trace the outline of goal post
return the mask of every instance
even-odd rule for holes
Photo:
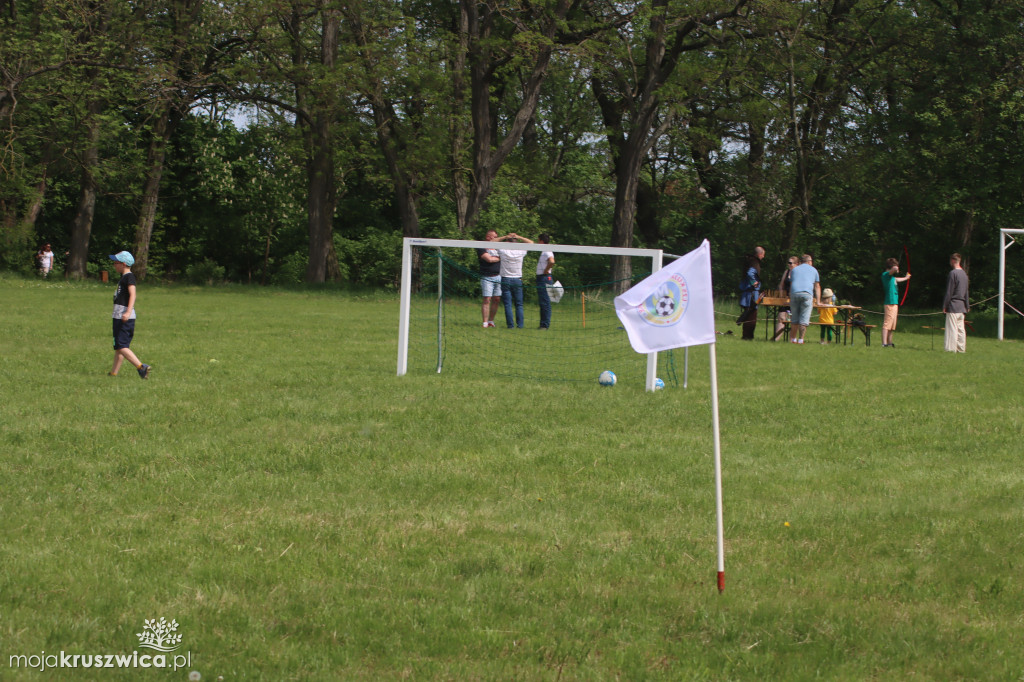
[[[1005,297],[1005,282],[1006,254],[1007,249],[1018,241],[1013,235],[1024,235],[1024,229],[1011,229],[1005,228],[1000,230],[999,276],[998,279],[998,295],[997,340],[1004,340],[1004,317],[1006,304]]]
[[[623,248],[557,244],[549,244],[446,239],[414,238],[403,238],[403,246],[400,291],[400,309],[397,370],[398,377],[406,375],[409,369],[410,317],[412,307],[413,267],[413,248],[436,249],[440,253],[445,249],[473,250],[478,249],[515,250],[533,252],[549,251],[553,253],[629,257],[641,258],[649,261],[651,272],[659,271],[663,264],[663,251],[659,249]],[[649,392],[654,390],[657,377],[657,353],[649,353],[646,359],[645,387]],[[441,359],[439,355],[437,372],[441,372]],[[442,296],[442,288],[439,280],[438,297]],[[442,315],[439,301],[438,316]]]

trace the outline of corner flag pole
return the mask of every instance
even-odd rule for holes
[[[724,534],[721,463],[721,446],[720,439],[717,376],[716,343],[709,344],[710,354],[711,405],[712,409],[716,503],[717,547],[717,584],[719,593],[723,592],[725,587],[724,554]]]
[[[616,312],[634,350],[639,353],[648,353],[695,345],[710,345],[710,371],[716,500],[717,558],[717,586],[720,593],[724,591],[724,532],[722,491],[721,448],[717,377],[716,334],[714,320],[714,306],[711,271],[710,243],[705,239],[698,248],[681,257],[666,268],[660,269],[614,299]]]

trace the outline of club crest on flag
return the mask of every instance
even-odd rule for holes
[[[706,239],[698,248],[680,257],[666,267],[655,272],[614,299],[616,312],[634,350],[640,353],[651,353],[669,349],[715,342],[714,313],[711,274],[710,245]]]
[[[669,327],[679,322],[685,314],[689,303],[689,296],[687,284],[685,278],[679,274],[675,274],[667,281],[662,283],[651,296],[647,297],[638,308],[637,312],[640,318],[648,324],[658,327]]]

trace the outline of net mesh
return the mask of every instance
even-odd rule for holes
[[[527,254],[523,269],[524,327],[509,329],[503,304],[499,301],[492,328],[484,326],[481,278],[477,270],[475,249],[421,249],[419,284],[410,302],[408,372],[476,373],[550,381],[595,382],[603,370],[615,371],[618,381],[643,387],[646,374],[646,356],[633,351],[613,306],[617,289],[627,288],[650,273],[650,263],[636,259],[633,276],[624,287],[616,287],[617,282],[607,281],[608,257],[557,253],[555,278],[563,287],[561,299],[551,304],[551,328],[540,329],[537,284],[534,276],[537,253]],[[674,380],[672,358],[663,353],[660,364],[668,382]],[[598,279],[599,283],[579,284],[589,278]],[[513,326],[516,314],[512,305]]]

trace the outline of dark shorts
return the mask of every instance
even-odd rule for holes
[[[135,327],[135,319],[131,319],[125,322],[118,318],[113,318],[113,327],[114,349],[129,348],[134,335]]]

